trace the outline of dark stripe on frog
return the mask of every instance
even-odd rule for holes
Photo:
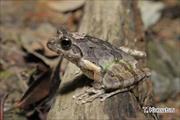
[[[128,66],[127,68],[127,64],[123,63],[121,64],[125,66],[124,67],[134,76],[134,83],[136,83],[141,80],[145,77],[146,77],[146,76],[145,72],[141,69],[139,68],[138,70],[143,73],[139,76],[140,75],[136,73],[133,69],[134,68],[131,69],[130,70]],[[129,63],[129,65],[130,65],[130,64]],[[142,77],[142,75],[143,75],[143,76]]]
[[[132,64],[127,63],[129,62],[123,61],[124,62],[120,61],[118,62],[126,69],[134,76],[134,80],[137,81],[138,81],[138,77],[136,76],[138,76],[133,69],[131,65]],[[130,66],[127,66],[128,65]]]
[[[75,54],[80,53],[81,57],[83,57],[83,54],[81,50],[78,46],[73,44],[72,46],[72,50]]]
[[[112,89],[118,89],[123,87],[124,85],[124,81],[123,83],[124,79],[121,75],[117,74],[115,74],[111,71],[108,71],[107,74],[109,74],[112,78],[109,80],[113,80],[110,82],[114,82],[112,81],[116,78],[115,77],[118,79],[118,83],[116,83],[117,86],[114,88]],[[112,79],[113,77],[114,79]],[[117,84],[118,84],[119,85],[117,85]]]
[[[120,78],[119,81],[124,81],[124,78],[120,74],[115,74],[114,76],[116,76],[117,78]],[[115,71],[118,71],[118,73],[121,72],[119,71],[119,68],[115,67],[113,69],[115,69]],[[113,75],[114,73],[112,71],[111,72]],[[114,71],[114,70],[113,70]]]
[[[122,83],[119,85],[119,88],[127,87],[132,85],[134,81],[137,81],[137,77],[136,79],[137,74],[133,71],[131,65],[127,62],[123,60],[121,60],[117,63],[120,64],[126,72],[127,69],[127,73],[128,71],[130,75],[131,73],[132,77],[129,79],[125,78],[121,76],[118,74],[118,77],[122,79],[120,82]],[[122,69],[118,67],[119,68],[115,67],[114,69],[119,69],[117,68]]]

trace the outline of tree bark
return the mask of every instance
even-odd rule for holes
[[[80,105],[76,104],[72,97],[73,95],[83,91],[85,84],[90,84],[84,81],[88,81],[87,78],[81,76],[83,74],[74,64],[69,63],[64,76],[63,77],[60,91],[60,95],[58,96],[54,106],[51,110],[48,115],[48,120],[72,119],[76,120],[77,119],[89,120],[90,119],[112,119],[110,120],[119,119],[126,119],[130,118],[141,119],[154,119],[151,115],[143,113],[142,106],[148,106],[152,105],[152,90],[151,81],[146,79],[139,83],[136,88],[131,91],[117,94],[109,98],[103,102],[100,102],[99,99],[95,99],[93,102]],[[110,1],[94,0],[90,0],[86,2],[84,10],[84,14],[79,28],[79,32],[88,34],[107,41],[116,46],[117,47],[124,45],[133,49],[145,51],[146,46],[145,37],[143,29],[143,25],[141,19],[138,7],[137,6],[137,1],[133,0],[114,0]],[[146,59],[142,59],[144,60],[139,60],[139,67],[143,67],[146,66]]]

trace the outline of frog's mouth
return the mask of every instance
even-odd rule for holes
[[[59,49],[58,44],[55,44],[57,43],[53,40],[51,40],[47,42],[47,46],[49,50],[50,48],[50,50],[55,52],[61,55],[62,55],[63,52]]]

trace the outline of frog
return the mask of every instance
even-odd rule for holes
[[[66,59],[80,68],[84,75],[93,81],[91,86],[81,93],[73,96],[73,98],[84,103],[91,102],[97,98],[100,98],[101,102],[112,96],[119,93],[131,90],[141,81],[145,78],[150,76],[150,70],[147,68],[141,68],[141,69],[137,67],[137,61],[134,56],[134,50],[123,47],[118,48],[108,42],[95,37],[91,36],[87,34],[75,32],[70,32],[63,28],[59,28],[56,35],[50,39],[47,43],[47,47],[52,51],[57,53],[57,54],[61,55]],[[142,51],[135,51],[142,57],[145,53],[139,54]]]

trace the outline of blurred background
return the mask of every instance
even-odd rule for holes
[[[49,38],[56,33],[57,28],[61,26],[65,26],[71,31],[76,31],[83,15],[83,8],[86,0],[58,0],[54,1],[46,0],[0,0],[0,92],[1,98],[6,93],[10,93],[5,104],[5,108],[11,105],[21,98],[22,95],[27,88],[26,84],[33,73],[37,65],[41,61],[47,62],[57,58],[57,55],[46,48],[46,43]],[[148,65],[152,71],[152,77],[155,103],[157,107],[166,107],[175,108],[176,112],[172,114],[160,114],[161,118],[166,119],[176,119],[180,118],[180,0],[140,0],[137,6],[139,6],[144,24],[144,29],[147,35],[148,42],[147,46],[148,56]],[[21,116],[17,119],[25,119],[25,116]],[[152,37],[148,37],[149,34]]]

